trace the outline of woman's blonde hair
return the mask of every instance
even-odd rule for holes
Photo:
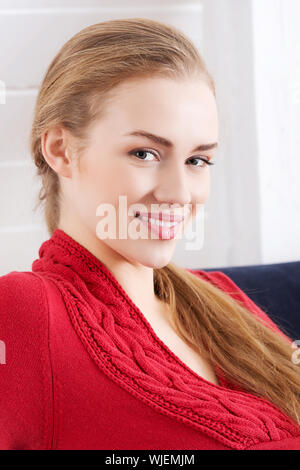
[[[105,106],[114,95],[114,88],[125,80],[147,77],[159,76],[177,79],[195,77],[205,81],[216,97],[214,81],[210,75],[197,49],[181,31],[163,23],[143,18],[131,18],[103,22],[86,27],[66,42],[50,64],[40,87],[36,103],[30,139],[31,152],[42,183],[37,205],[44,201],[45,218],[50,236],[58,226],[60,211],[60,186],[58,176],[47,163],[42,152],[41,137],[51,126],[62,125],[74,136],[78,155],[82,154],[87,143],[89,126],[103,115]],[[268,399],[300,425],[300,377],[298,368],[291,359],[291,345],[284,337],[272,330],[239,302],[218,287],[172,263],[160,269],[154,269],[154,284],[156,296],[169,304],[173,321],[181,337],[205,358],[215,364],[228,380],[245,390],[259,397]]]

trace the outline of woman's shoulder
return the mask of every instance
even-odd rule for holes
[[[40,316],[47,308],[47,298],[45,288],[42,281],[38,275],[30,271],[11,271],[11,272],[0,277],[0,314],[3,321],[6,317],[11,322],[14,316],[22,315],[24,321],[26,317],[37,320],[37,315]]]
[[[32,307],[38,302],[44,299],[44,290],[42,281],[36,274],[30,271],[12,271],[4,275],[0,276],[0,308],[9,305],[11,302],[11,306],[15,308],[21,307],[25,305],[31,305]]]
[[[47,294],[42,279],[37,275],[30,271],[13,271],[0,277],[0,340],[5,341],[7,345],[11,349],[7,353],[13,357],[19,346],[23,343],[24,350],[28,350],[29,345],[41,344],[47,335],[48,327],[48,303]]]

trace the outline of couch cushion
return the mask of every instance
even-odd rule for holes
[[[300,261],[298,262],[292,262],[263,265],[254,265],[233,267],[201,269],[208,272],[213,271],[222,271],[228,276],[277,324],[280,329],[283,328],[290,338],[294,340],[300,340]]]

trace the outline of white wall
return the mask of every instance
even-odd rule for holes
[[[300,4],[299,0],[166,0],[162,2],[158,0],[0,0],[0,80],[6,84],[5,104],[0,100],[0,275],[15,270],[30,270],[32,261],[37,258],[39,245],[48,237],[41,213],[32,211],[40,185],[29,156],[29,135],[34,104],[39,84],[48,64],[65,41],[85,26],[109,19],[131,17],[147,17],[164,21],[182,29],[200,49],[216,81],[220,123],[220,147],[216,157],[217,165],[211,168],[212,180],[211,196],[206,208],[204,248],[198,251],[186,251],[184,239],[179,242],[173,260],[186,267],[216,267],[297,260],[300,256],[299,240],[300,228],[299,212],[300,188],[298,178],[300,161],[298,157],[300,105],[300,40],[299,36]]]
[[[265,264],[275,261],[293,261],[300,258],[300,160],[299,152],[300,142],[300,2],[296,0],[253,0],[253,34],[255,63],[254,74],[256,101],[256,112],[259,172],[259,185],[261,197],[261,232],[260,237],[262,260]]]

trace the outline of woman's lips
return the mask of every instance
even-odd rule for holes
[[[168,239],[172,239],[175,237],[179,227],[184,219],[184,216],[178,216],[173,215],[174,220],[172,220],[172,216],[168,215],[167,220],[163,219],[161,213],[159,217],[153,217],[154,213],[151,213],[151,217],[152,221],[150,220],[149,213],[140,213],[140,216],[135,215],[143,224],[147,226],[148,230],[148,235],[150,232],[152,238],[152,234],[158,235],[154,239]],[[162,221],[163,223],[174,222],[176,223],[173,226],[163,225],[161,223],[155,221]]]

